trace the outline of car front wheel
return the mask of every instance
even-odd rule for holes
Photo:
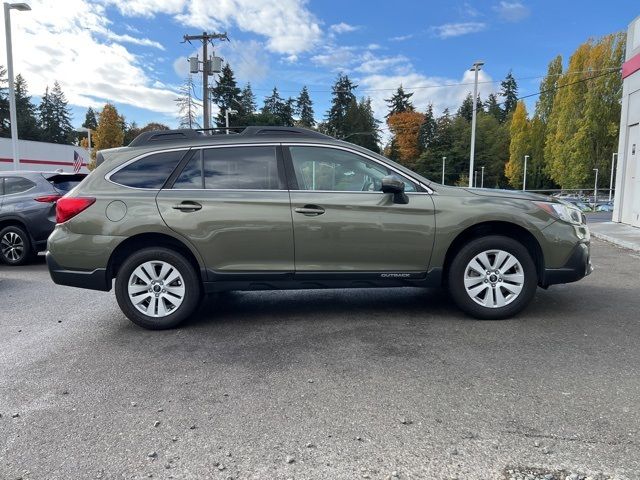
[[[460,250],[453,260],[449,269],[448,282],[450,292],[455,302],[464,312],[478,319],[495,320],[511,317],[521,311],[533,298],[537,285],[537,275],[535,265],[528,251],[522,244],[511,238],[502,236],[488,236],[472,240]]]
[[[116,279],[115,290],[118,303],[122,311],[131,321],[144,328],[155,330],[174,328],[188,318],[197,308],[201,293],[200,280],[193,266],[182,254],[166,248],[150,248],[139,251],[126,259],[119,270]]]

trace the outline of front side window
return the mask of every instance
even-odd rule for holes
[[[4,183],[4,194],[6,195],[17,194],[25,192],[36,186],[34,182],[23,177],[6,177]]]
[[[381,191],[381,182],[384,177],[395,173],[383,165],[351,152],[331,148],[307,146],[291,146],[289,148],[298,185],[299,190],[332,191],[349,191],[353,192],[370,191]],[[405,191],[412,192],[416,191],[415,185],[411,182],[405,180]]]
[[[204,149],[200,155],[195,155],[187,164],[174,183],[173,189],[202,188],[208,189],[259,190],[277,190],[281,188],[275,146],[256,146],[254,147],[228,147]]]
[[[186,151],[173,151],[152,154],[142,158],[128,165],[111,175],[110,180],[121,185],[138,188],[160,189],[164,184],[184,155]]]

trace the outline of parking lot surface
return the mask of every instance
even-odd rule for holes
[[[596,271],[581,282],[539,291],[529,308],[514,320],[477,322],[462,315],[441,291],[414,289],[228,293],[211,298],[197,317],[178,330],[155,332],[142,330],[129,322],[118,309],[113,293],[94,292],[53,285],[42,261],[24,268],[0,267],[0,479],[174,478],[179,479],[340,479],[347,478],[509,479],[508,470],[534,468],[627,479],[640,479],[640,256],[595,240],[593,254]]]

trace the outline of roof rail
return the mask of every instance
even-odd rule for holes
[[[129,147],[147,146],[160,142],[179,142],[230,133],[244,137],[271,136],[297,136],[311,138],[332,138],[319,132],[308,129],[297,127],[269,126],[247,126],[245,127],[218,127],[206,129],[188,129],[160,130],[145,132],[140,134],[131,141]]]

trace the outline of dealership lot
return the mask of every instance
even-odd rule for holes
[[[505,470],[529,467],[633,479],[640,473],[640,333],[640,256],[595,240],[593,254],[596,271],[581,282],[539,291],[529,308],[515,320],[481,322],[465,318],[441,292],[421,289],[229,293],[212,298],[198,316],[180,329],[160,332],[145,331],[130,323],[118,309],[113,294],[60,287],[51,283],[44,262],[17,268],[0,267],[0,479],[135,478],[389,478],[503,478]]]

